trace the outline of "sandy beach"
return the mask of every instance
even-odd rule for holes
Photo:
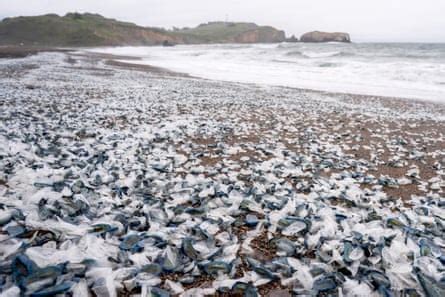
[[[115,288],[119,296],[130,296],[146,290],[168,292],[174,296],[236,296],[250,288],[263,296],[322,295],[340,287],[346,295],[353,293],[371,295],[387,290],[399,295],[422,290],[425,270],[439,274],[442,260],[432,252],[424,254],[422,245],[427,241],[431,250],[444,248],[445,204],[445,104],[426,101],[334,93],[199,79],[160,68],[119,62],[122,57],[79,52],[46,52],[28,56],[21,51],[18,59],[0,59],[0,184],[2,260],[11,261],[18,253],[42,267],[66,264],[61,275],[71,282],[76,274],[74,290],[77,294],[91,291],[98,296]],[[0,272],[6,284],[14,282],[7,274]],[[338,281],[338,271],[347,276]],[[12,57],[5,50],[0,57]],[[409,269],[392,269],[398,265]],[[377,273],[385,280],[376,280]]]

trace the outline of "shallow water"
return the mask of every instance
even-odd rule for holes
[[[336,43],[320,44],[284,43],[280,44],[261,44],[243,45],[239,44],[213,45],[182,45],[174,47],[121,47],[92,49],[100,52],[141,57],[143,63],[166,68],[204,78],[228,81],[275,85],[338,92],[408,98],[425,99],[445,102],[445,44],[340,44]]]

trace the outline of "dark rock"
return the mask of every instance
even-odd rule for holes
[[[338,32],[332,33],[316,31],[312,32],[306,33],[305,34],[301,36],[300,41],[303,42],[344,42],[348,43],[352,41],[351,40],[349,34],[345,33]]]
[[[171,47],[176,45],[168,40],[164,40],[163,44],[161,44],[165,47]]]
[[[300,40],[294,35],[290,36],[292,37],[286,38],[286,40],[284,41],[292,43],[294,42],[298,42]]]

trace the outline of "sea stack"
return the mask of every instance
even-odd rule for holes
[[[332,33],[316,31],[312,31],[314,32],[309,32],[302,35],[300,39],[301,42],[341,42],[350,43],[351,41],[350,35],[348,33],[336,32]]]
[[[284,41],[292,43],[297,42],[299,41],[297,37],[295,37],[295,35],[290,36],[292,37],[286,38],[286,40]]]

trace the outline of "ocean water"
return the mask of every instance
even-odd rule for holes
[[[125,61],[132,63],[141,63],[157,66],[203,78],[228,81],[292,87],[337,92],[431,100],[445,102],[445,44],[410,44],[356,43],[348,44],[332,43],[320,44],[298,43],[284,43],[280,44],[247,44],[185,45],[170,47],[127,47],[97,48],[92,51],[141,57],[142,61]]]

